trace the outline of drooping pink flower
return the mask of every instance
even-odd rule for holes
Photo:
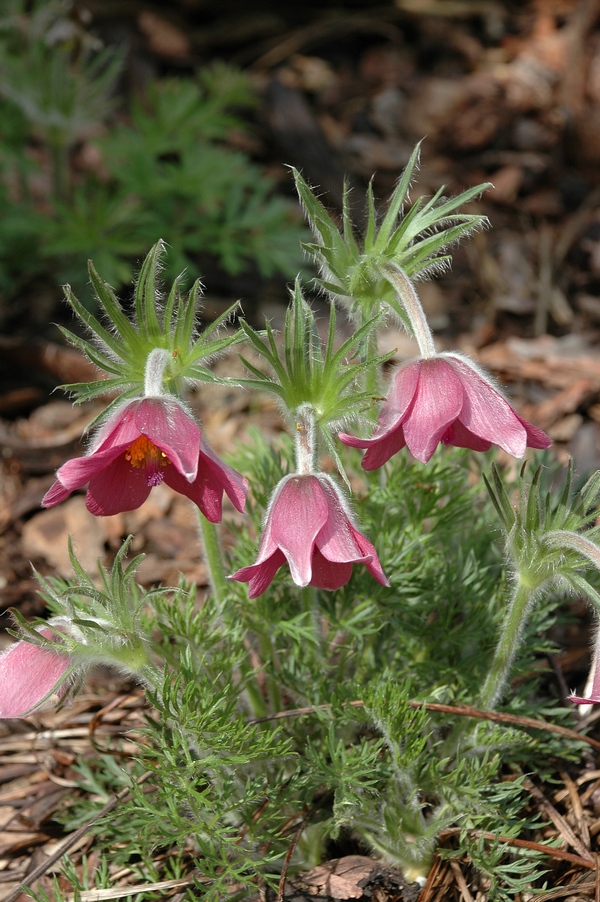
[[[385,586],[389,585],[381,567],[375,548],[355,527],[352,516],[340,491],[325,473],[304,475],[290,475],[283,478],[274,491],[268,508],[256,563],[239,570],[229,578],[249,583],[249,598],[257,597],[267,589],[279,568],[288,562],[294,583],[298,585],[333,590],[345,585],[350,578],[353,564],[363,562],[378,582]]]
[[[240,474],[220,460],[204,440],[196,422],[173,396],[143,397],[127,402],[113,413],[99,432],[87,455],[68,461],[57,472],[57,480],[43,498],[42,505],[50,507],[63,501],[75,490],[89,483],[86,496],[86,507],[95,516],[110,515],[137,508],[147,499],[152,487],[164,482],[196,503],[206,518],[212,522],[219,522],[222,517],[222,496],[225,492],[239,511],[244,509],[248,483]]]
[[[378,425],[369,439],[362,439],[343,433],[338,438],[347,445],[367,449],[362,461],[364,470],[378,469],[405,445],[416,459],[425,462],[430,459],[439,443],[468,448],[477,451],[488,451],[494,443],[515,457],[522,457],[526,448],[548,448],[552,442],[545,433],[520,417],[502,395],[469,359],[454,353],[445,353],[427,358],[419,358],[406,362],[396,371],[380,413]]]
[[[13,644],[0,654],[0,718],[17,718],[56,704],[65,694],[69,688],[68,681],[60,682],[72,667],[73,663],[69,655],[22,640]],[[62,617],[49,619],[48,626],[41,627],[38,631],[44,638],[57,640],[57,633],[67,632],[68,620]]]

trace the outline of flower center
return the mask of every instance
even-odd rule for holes
[[[170,462],[167,456],[155,445],[146,436],[142,434],[131,444],[125,453],[125,459],[135,468],[144,468],[146,471],[146,478],[148,486],[156,486],[162,483],[164,479],[164,474],[161,469],[167,466]]]

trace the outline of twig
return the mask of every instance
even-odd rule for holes
[[[590,858],[583,857],[533,841],[504,836],[493,832],[480,830],[469,830],[468,835],[476,838],[480,837],[491,841],[503,843],[516,847],[540,852],[553,858],[568,862],[576,866],[596,870],[596,861]],[[460,835],[464,829],[460,827],[442,829],[438,837],[440,841],[451,836]]]
[[[285,885],[290,862],[304,827],[304,820],[301,820],[292,838],[292,840],[286,854],[283,864],[281,876],[278,888],[277,902],[283,902],[284,898]]]
[[[512,715],[507,713],[481,710],[470,706],[455,706],[438,703],[410,700],[407,706],[417,709],[421,708],[434,713],[444,713],[501,723],[511,724],[527,728],[552,732],[578,742],[586,743],[600,752],[600,742],[576,731],[556,724],[524,716]],[[265,722],[312,714],[318,711],[327,711],[333,706],[328,703],[320,705],[286,710],[263,716],[249,721],[251,725],[259,724]],[[365,703],[361,700],[352,700],[346,705],[356,708],[363,708]]]
[[[438,873],[441,868],[443,860],[438,856],[434,860],[433,864],[430,870],[425,884],[418,896],[417,902],[430,902],[437,881]]]
[[[567,773],[563,772],[561,775],[567,789],[578,831],[582,842],[589,854],[590,852],[590,835],[583,809],[582,800],[578,792],[576,784]]]
[[[580,839],[574,833],[569,825],[544,794],[530,779],[526,778],[523,782],[524,787],[528,790],[535,799],[541,809],[552,821],[564,840],[572,846],[582,857],[591,859],[591,854]]]
[[[457,884],[464,902],[474,902],[473,897],[468,888],[466,881],[459,864],[456,859],[450,859],[449,863],[454,875]]]
[[[109,902],[109,900],[118,899],[128,896],[133,896],[142,893],[173,889],[183,886],[187,886],[193,881],[189,875],[188,877],[147,884],[133,885],[121,887],[104,889],[95,889],[83,891],[65,896],[65,902]]]

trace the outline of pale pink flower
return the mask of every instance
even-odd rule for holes
[[[267,589],[279,568],[288,562],[294,583],[303,587],[310,585],[318,588],[332,590],[345,585],[350,578],[353,564],[364,563],[375,579],[383,585],[389,585],[381,567],[375,548],[356,528],[344,497],[331,479],[324,473],[304,475],[295,474],[284,477],[275,489],[268,507],[256,564],[239,569],[230,578],[243,582],[249,582],[249,598],[259,596]]]
[[[343,433],[338,436],[344,444],[367,449],[362,461],[364,470],[378,469],[405,445],[416,459],[425,462],[430,459],[439,443],[468,448],[477,451],[488,451],[494,443],[515,457],[522,457],[526,448],[548,448],[552,442],[545,433],[519,416],[503,396],[469,359],[454,353],[445,353],[431,357],[414,359],[403,364],[394,374],[388,394],[380,413],[378,425],[369,439],[362,439]]]
[[[69,687],[68,679],[61,682],[72,668],[74,663],[67,653],[63,654],[51,648],[36,645],[22,639],[13,644],[0,654],[0,718],[12,718],[23,717],[34,711],[38,711],[56,704],[65,694]],[[69,620],[62,617],[49,619],[48,625],[37,629],[42,637],[56,641],[59,633],[68,633]]]
[[[226,493],[238,511],[244,509],[248,483],[240,474],[220,460],[204,440],[199,427],[192,417],[173,396],[158,396],[132,400],[118,408],[99,431],[88,453],[65,463],[57,472],[57,480],[43,498],[42,503],[47,508],[64,501],[73,491],[89,483],[86,496],[86,507],[95,516],[110,515],[137,508],[147,499],[152,487],[164,482],[176,491],[190,498],[210,522],[219,522],[222,517],[222,495]]]

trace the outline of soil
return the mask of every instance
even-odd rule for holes
[[[260,106],[253,112],[252,155],[278,180],[280,193],[293,196],[287,165],[298,167],[332,210],[340,210],[344,179],[349,183],[358,218],[369,179],[382,203],[389,196],[417,141],[423,139],[420,174],[411,195],[431,194],[444,184],[449,195],[488,180],[494,185],[472,208],[487,215],[491,226],[455,249],[453,268],[419,287],[440,348],[457,348],[472,355],[505,385],[520,413],[548,432],[562,461],[573,455],[581,475],[600,468],[600,0],[397,0],[390,2],[324,0],[294,4],[232,0],[177,0],[169,4],[144,0],[90,0],[81,15],[90,31],[125,48],[126,70],[122,90],[141,92],[155,74],[186,73],[219,58],[249,70],[260,94]],[[40,502],[61,463],[81,449],[81,429],[99,409],[95,404],[74,408],[61,393],[50,395],[57,384],[89,378],[90,368],[54,331],[28,316],[37,297],[27,296],[12,320],[11,333],[0,338],[0,586],[3,610],[16,607],[27,619],[45,613],[30,570],[69,576],[66,536],[79,534],[84,565],[113,552],[128,533],[135,534],[135,550],[147,553],[139,579],[145,585],[176,580],[179,573],[203,586],[207,580],[185,504],[163,485],[138,512],[101,519],[88,517],[81,494],[53,510],[41,511]],[[124,734],[140,723],[143,698],[106,672],[67,711],[0,725],[0,901],[21,899],[16,885],[32,873],[49,889],[52,858],[62,837],[53,815],[65,793],[74,790],[70,763],[99,738]],[[424,889],[407,888],[398,874],[369,859],[333,861],[287,888],[285,898],[399,900],[425,902],[474,899],[466,881],[468,862],[438,860]],[[561,883],[571,886],[562,898],[598,899],[598,750],[592,748],[585,768],[537,801],[563,838]],[[206,388],[194,402],[215,450],[224,451],[254,423],[273,436],[281,429],[276,406],[221,388]],[[207,264],[207,307],[217,312],[239,297],[258,323],[266,313],[277,325],[287,299],[287,285],[273,281],[267,286],[252,273],[233,282]],[[580,635],[561,664],[564,673],[587,657],[587,637]],[[48,324],[65,316],[47,285]],[[407,354],[405,337],[394,332],[389,340],[400,356]],[[162,891],[171,899],[182,889],[174,881]],[[218,363],[228,371],[238,365],[231,355]],[[84,832],[76,849],[90,849]]]

